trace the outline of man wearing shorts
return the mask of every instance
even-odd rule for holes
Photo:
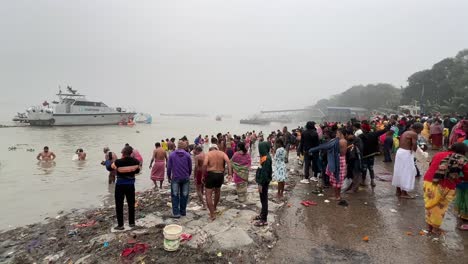
[[[219,151],[217,147],[211,147],[209,151],[205,156],[203,167],[203,175],[207,175],[204,179],[205,188],[206,200],[207,205],[210,212],[210,218],[213,222],[216,218],[216,208],[219,202],[220,198],[220,189],[224,181],[224,175],[226,164],[228,168],[228,175],[230,180],[232,177],[232,169],[230,165],[230,161],[227,155],[223,152]],[[214,202],[213,199],[213,191],[214,193]]]

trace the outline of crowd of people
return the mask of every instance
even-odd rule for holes
[[[371,188],[376,187],[374,167],[377,156],[383,153],[383,163],[394,163],[392,183],[396,190],[396,197],[404,199],[415,199],[410,193],[415,189],[415,177],[422,176],[415,160],[428,162],[428,145],[438,152],[433,155],[432,161],[424,176],[424,198],[428,231],[438,233],[449,204],[455,199],[455,207],[460,218],[468,221],[468,160],[466,156],[468,127],[468,120],[451,117],[428,116],[420,117],[394,115],[377,117],[369,121],[329,122],[318,124],[312,121],[307,122],[305,126],[289,131],[286,126],[281,130],[273,131],[267,136],[262,132],[251,131],[241,135],[233,135],[229,132],[210,137],[199,135],[191,144],[185,136],[177,140],[173,138],[156,142],[149,166],[156,191],[162,189],[166,176],[170,186],[172,202],[172,218],[180,218],[186,216],[192,174],[200,205],[209,211],[210,221],[216,220],[222,185],[229,182],[235,183],[238,201],[242,203],[247,200],[247,189],[250,171],[255,170],[255,178],[261,203],[260,213],[255,219],[255,226],[267,226],[268,206],[268,193],[271,180],[278,183],[276,198],[280,201],[284,198],[285,184],[288,180],[289,152],[296,150],[298,163],[303,169],[301,184],[316,182],[321,188],[333,188],[333,198],[339,205],[348,206],[342,193],[351,194],[358,192],[360,186],[367,186],[367,173]],[[102,163],[109,172],[109,184],[115,183],[115,200],[118,225],[116,229],[124,229],[123,212],[124,199],[127,198],[129,225],[135,226],[135,177],[143,167],[143,156],[127,143],[122,150],[120,159],[108,148],[104,148],[105,159]],[[56,156],[46,148],[37,156],[38,160],[52,160]],[[463,230],[468,230],[468,225],[463,222],[458,227]],[[86,159],[86,154],[81,150],[77,150],[77,154]]]

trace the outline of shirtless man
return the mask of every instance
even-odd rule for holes
[[[205,156],[205,152],[204,154],[203,149],[201,146],[197,146],[194,150],[195,159],[194,157],[195,165],[194,171],[195,177],[196,187],[197,193],[200,203],[205,211],[206,207],[203,197],[204,191],[203,181],[202,181],[204,177],[203,172],[203,167]]]
[[[212,146],[210,150],[205,156],[203,166],[203,175],[207,175],[205,176],[204,181],[206,192],[206,201],[208,208],[210,212],[210,218],[213,222],[216,218],[216,208],[219,202],[220,198],[220,189],[224,181],[224,175],[226,164],[228,168],[228,179],[231,180],[232,176],[232,169],[230,165],[230,161],[227,155],[216,147]],[[214,140],[213,138],[212,143],[217,143],[215,138]],[[213,200],[213,191],[214,193],[214,203]]]
[[[81,149],[78,149],[76,154],[78,155],[78,159],[79,161],[83,161],[86,160],[86,153],[82,150],[84,149],[79,148]]]
[[[165,173],[165,169],[166,165],[165,164],[167,160],[167,154],[165,150],[161,147],[161,143],[157,142],[156,144],[155,142],[155,148],[153,151],[152,159],[151,159],[149,167],[151,170],[151,178],[155,185],[155,188],[157,188],[157,181],[161,182],[159,188],[162,189],[163,182],[164,182]],[[155,166],[153,168],[153,162],[155,162]]]
[[[411,199],[415,198],[408,194],[408,192],[414,189],[415,178],[416,174],[416,168],[414,162],[414,154],[417,150],[417,146],[418,134],[420,134],[423,129],[423,125],[420,123],[414,123],[410,129],[402,134],[400,138],[400,145],[395,157],[394,172],[392,183],[393,186],[397,187],[396,194],[399,197],[407,199]]]
[[[39,153],[36,158],[40,161],[51,161],[55,160],[56,156],[53,152],[49,151],[49,147],[47,146],[45,146],[43,150],[43,152]]]

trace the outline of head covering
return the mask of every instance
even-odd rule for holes
[[[364,132],[370,132],[371,130],[371,128],[369,124],[365,123],[361,125],[361,127]]]
[[[313,121],[308,121],[306,125],[306,129],[315,129],[315,124],[317,124]]]
[[[260,142],[258,147],[260,156],[260,163],[262,163],[266,161],[270,156],[269,151],[270,153],[270,144],[264,141],[262,142]]]

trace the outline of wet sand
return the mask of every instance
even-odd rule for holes
[[[419,177],[416,181],[416,189],[414,193],[418,195],[414,200],[398,199],[395,195],[395,189],[391,186],[391,182],[377,181],[377,185],[373,190],[370,186],[364,187],[356,194],[345,195],[350,206],[346,207],[340,206],[333,202],[323,203],[332,192],[328,189],[324,198],[312,193],[313,185],[298,184],[294,190],[290,203],[294,206],[284,209],[280,219],[280,227],[277,233],[279,240],[277,245],[265,263],[458,263],[465,262],[468,258],[468,232],[459,231],[456,227],[457,218],[454,213],[452,204],[446,216],[442,227],[447,233],[436,242],[432,237],[422,236],[418,233],[423,229],[426,229],[424,205],[422,190],[423,179]],[[381,163],[382,157],[377,157],[375,165],[376,176],[387,178],[392,174],[392,165]],[[305,199],[318,202],[317,207],[305,208],[298,203]],[[364,236],[369,236],[369,242],[362,241]],[[395,209],[395,214],[390,210]]]

